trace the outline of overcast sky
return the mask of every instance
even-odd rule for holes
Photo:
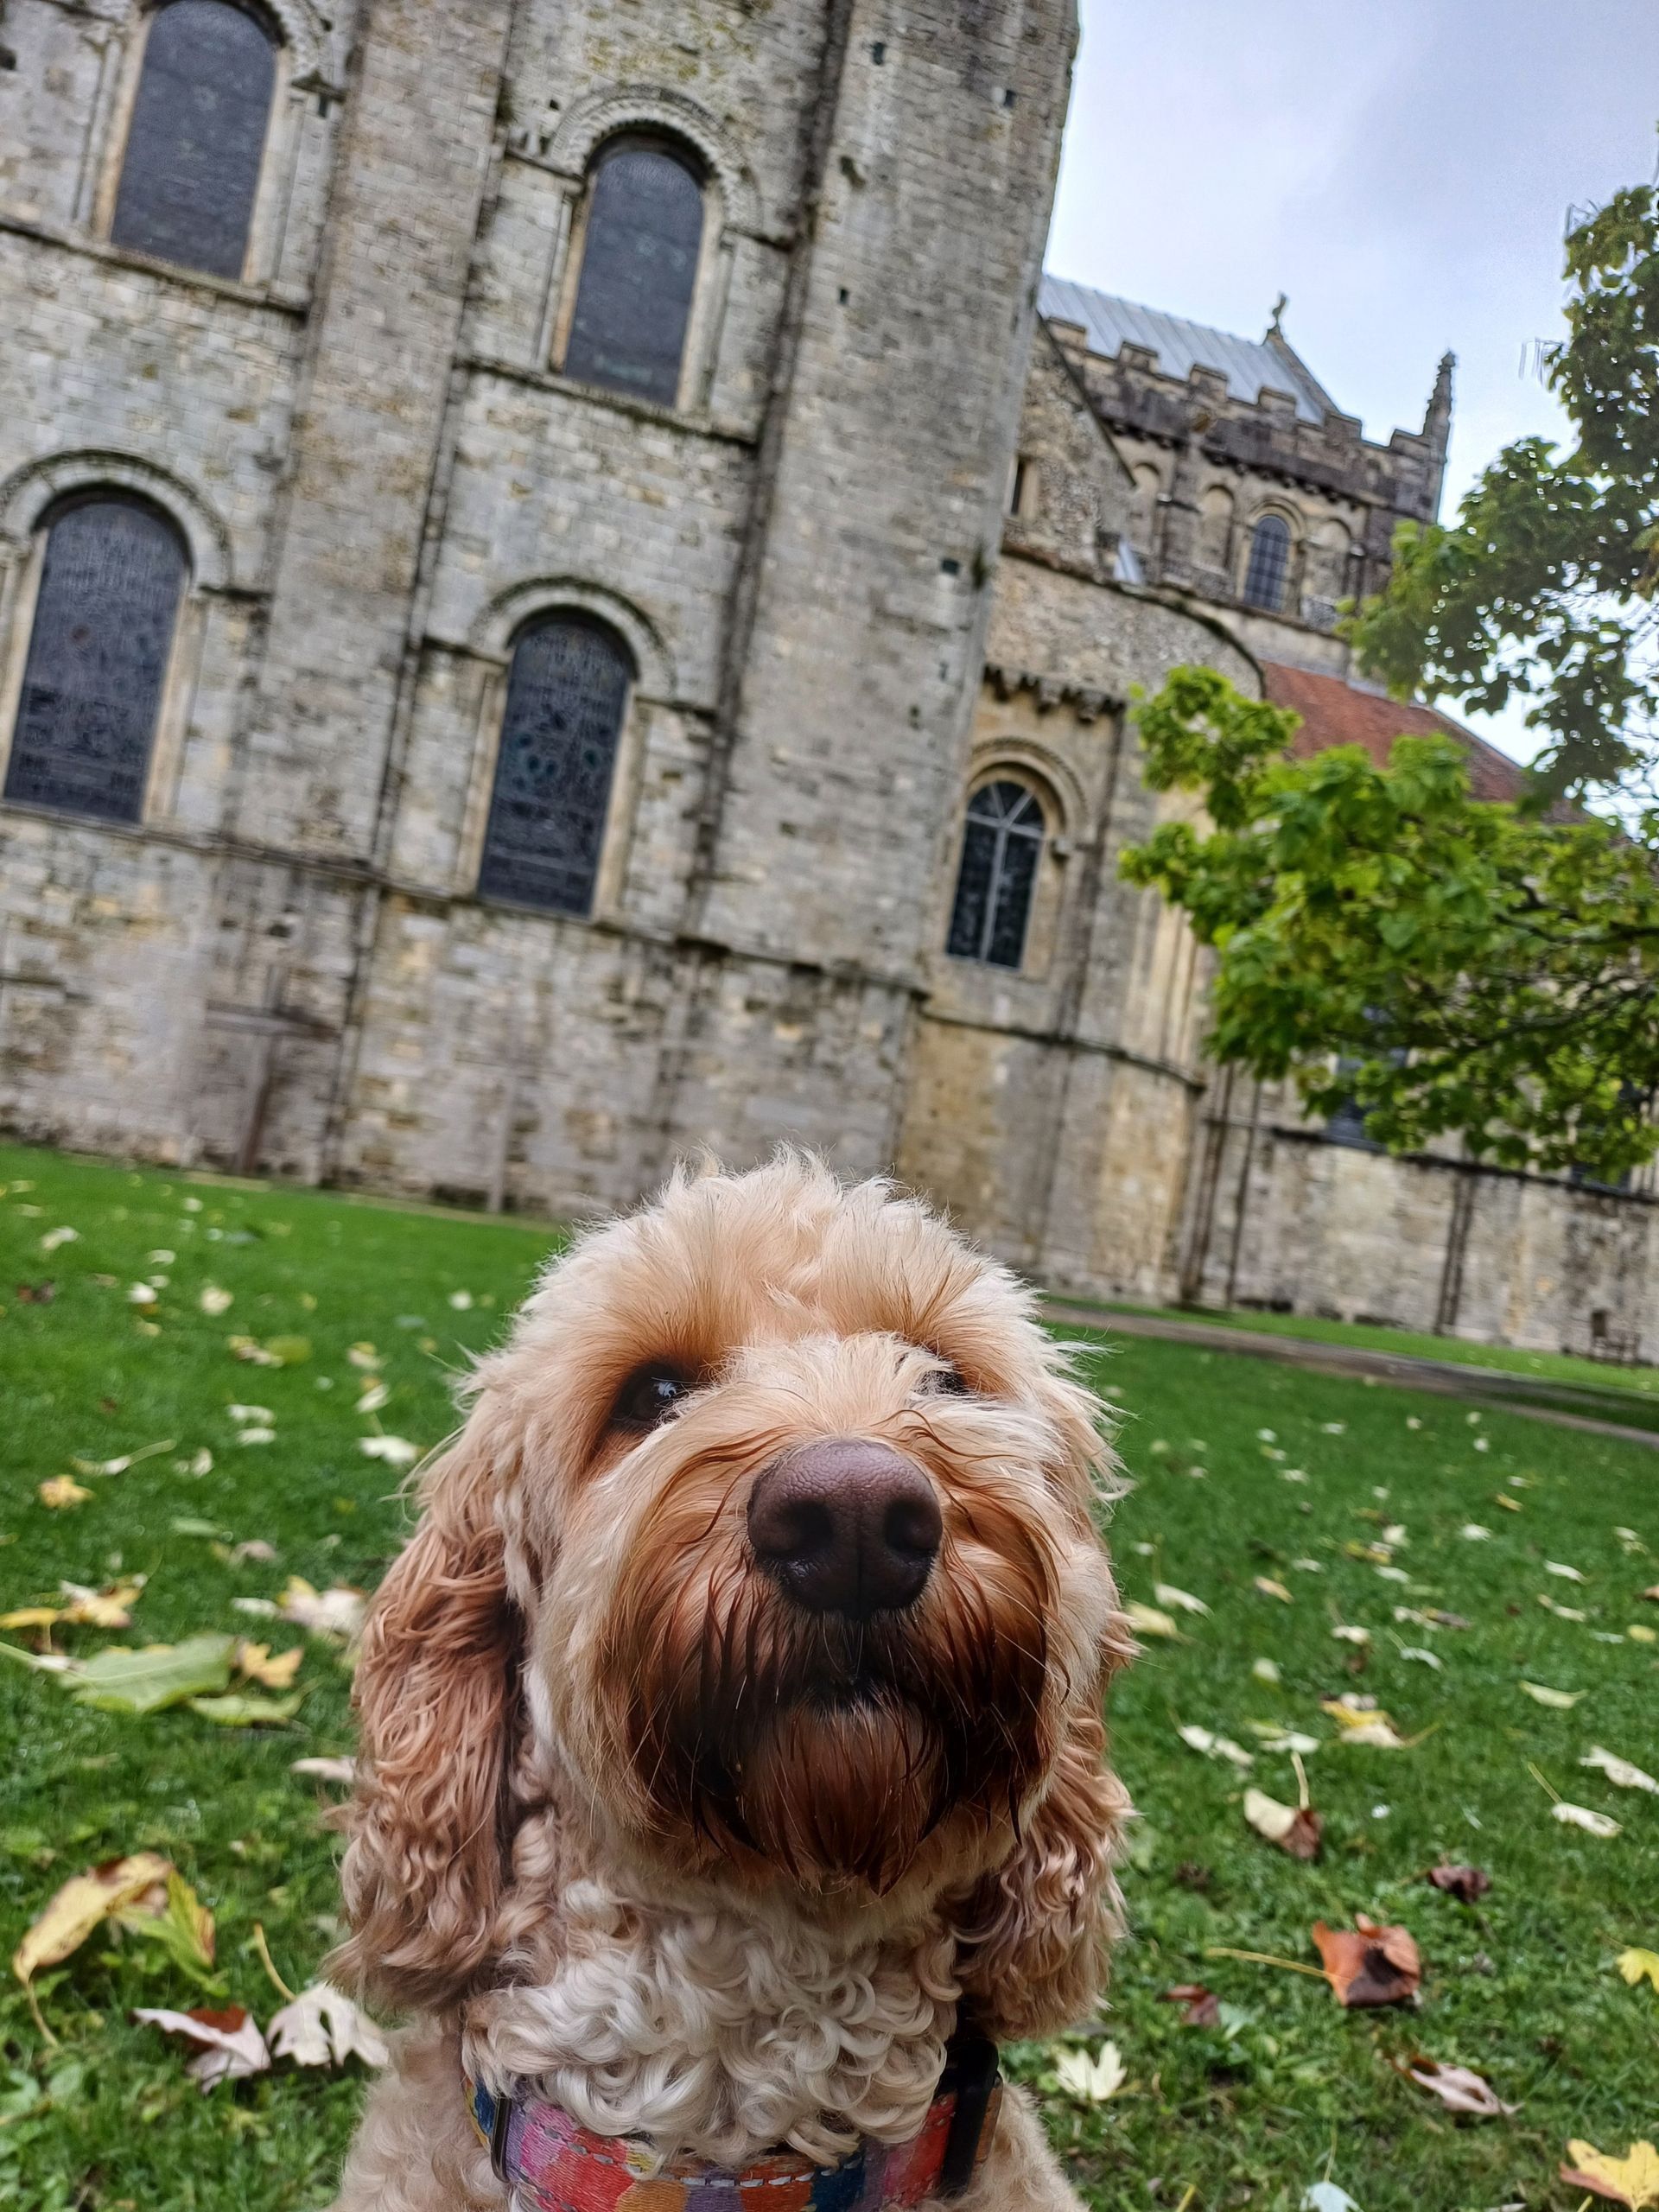
[[[1371,438],[1420,425],[1441,353],[1458,354],[1458,404],[1446,510],[1503,443],[1532,432],[1556,435],[1562,418],[1522,357],[1561,328],[1560,243],[1567,211],[1655,173],[1659,136],[1659,0],[1081,0],[1084,34],[1048,263],[1054,273],[1233,331],[1260,336],[1280,291],[1289,294],[1286,334],[1344,410],[1361,416]],[[1519,727],[1491,732],[1513,750],[1527,749]]]

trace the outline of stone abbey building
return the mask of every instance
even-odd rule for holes
[[[1131,688],[1198,659],[1302,710],[1305,743],[1386,742],[1409,716],[1350,683],[1335,607],[1382,578],[1396,521],[1436,512],[1452,406],[1448,363],[1420,429],[1369,442],[1274,327],[1255,343],[1040,275],[1076,29],[1067,0],[8,0],[0,4],[0,1123],[61,1143],[562,1214],[632,1199],[690,1147],[745,1160],[791,1136],[859,1171],[893,1165],[1020,1267],[1080,1289],[1365,1313],[1540,1344],[1628,1349],[1653,1317],[1652,1198],[1478,1173],[1450,1158],[1395,1163],[1202,1062],[1204,966],[1179,918],[1118,880],[1116,855],[1156,819],[1125,711]],[[1476,748],[1490,789],[1512,772]]]

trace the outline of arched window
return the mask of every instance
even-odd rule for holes
[[[276,58],[272,37],[258,17],[226,0],[166,0],[150,22],[128,135],[111,233],[113,242],[183,266],[236,280],[242,276],[272,100]]]
[[[1258,521],[1253,532],[1243,596],[1248,605],[1274,613],[1281,608],[1287,577],[1292,540],[1289,526],[1281,517],[1268,513]]]
[[[173,524],[148,504],[130,496],[106,493],[63,508],[49,528],[6,779],[5,798],[105,819],[134,822],[142,813],[149,759],[187,569],[185,549]]]
[[[1028,788],[1014,780],[999,780],[982,788],[970,798],[947,947],[950,956],[1015,970],[1021,965],[1046,825],[1041,805]]]
[[[676,404],[702,242],[704,215],[702,176],[690,156],[658,140],[626,137],[612,141],[601,152],[591,177],[582,264],[563,368],[569,377],[668,406]]]
[[[520,632],[513,652],[493,798],[479,882],[480,893],[528,906],[583,916],[591,911],[620,734],[635,668],[626,645],[611,629],[583,615],[563,613],[537,619]]]

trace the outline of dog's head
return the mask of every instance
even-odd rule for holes
[[[845,1189],[818,1165],[790,1157],[747,1175],[677,1176],[653,1206],[588,1236],[550,1268],[502,1351],[483,1364],[467,1427],[426,1479],[423,1522],[376,1600],[357,1681],[366,1757],[344,1878],[355,1930],[342,1962],[366,1986],[397,2001],[441,2005],[478,1980],[493,1950],[522,1807],[549,1791],[601,1840],[669,1872],[817,1899],[946,1898],[962,1926],[961,1974],[994,2027],[1022,2031],[1087,2002],[1111,1904],[1109,1858],[1123,1801],[1102,1764],[1101,1688],[1124,1646],[1093,1511],[1105,1470],[1095,1405],[1031,1315],[1026,1294],[928,1212],[877,1183]]]

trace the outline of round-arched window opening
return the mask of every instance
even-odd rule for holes
[[[535,618],[519,632],[512,653],[494,785],[478,886],[480,895],[584,917],[592,912],[622,728],[636,669],[626,643],[607,626],[585,614],[562,611]]]
[[[947,947],[950,957],[1017,971],[1022,963],[1039,867],[1047,831],[1041,804],[1027,785],[1005,779],[982,786],[969,800]]]
[[[1243,594],[1247,605],[1266,611],[1277,612],[1282,608],[1288,574],[1292,540],[1289,524],[1279,515],[1267,514],[1257,522],[1253,533]]]
[[[149,23],[125,149],[111,232],[112,242],[178,265],[232,279],[242,278],[266,141],[276,75],[276,41],[262,17],[229,0],[165,0]]]
[[[705,175],[697,157],[670,140],[632,134],[611,140],[597,156],[590,178],[582,264],[563,367],[574,378],[669,407],[677,404],[702,242]]]
[[[184,541],[169,518],[138,496],[97,491],[60,507],[49,524],[4,789],[6,799],[105,820],[137,822],[142,815],[149,762],[188,566]]]

